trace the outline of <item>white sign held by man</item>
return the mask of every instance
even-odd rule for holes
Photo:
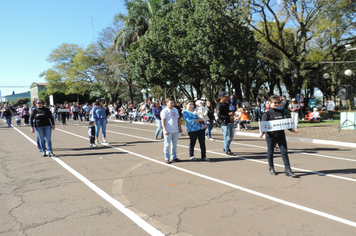
[[[295,129],[297,128],[297,124],[295,119],[290,118],[288,119],[284,119],[265,121],[260,121],[259,123],[259,127],[260,133],[267,132],[277,131],[282,130],[295,128]]]

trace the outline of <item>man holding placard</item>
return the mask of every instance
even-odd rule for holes
[[[288,155],[287,146],[284,129],[288,129],[294,133],[298,133],[298,129],[296,127],[295,120],[291,119],[284,119],[284,112],[277,109],[280,102],[278,96],[270,96],[271,107],[268,111],[263,114],[262,118],[262,122],[259,122],[260,130],[261,134],[260,137],[261,139],[265,133],[266,135],[266,140],[268,148],[267,155],[269,166],[270,173],[273,175],[277,175],[274,169],[273,156],[275,146],[278,142],[282,157],[285,167],[285,172],[286,176],[290,176],[294,178],[299,177],[293,173],[291,169]]]

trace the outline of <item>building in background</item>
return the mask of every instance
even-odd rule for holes
[[[46,87],[45,87],[47,83],[39,83],[33,82],[30,87],[30,95],[31,93],[30,97],[32,102],[34,98],[39,98],[38,93],[41,92],[41,91],[46,89]]]
[[[29,99],[31,98],[30,91],[26,92],[20,93],[9,95],[7,95],[2,97],[2,102],[6,102],[4,101],[11,103],[11,101],[19,98],[29,98]]]

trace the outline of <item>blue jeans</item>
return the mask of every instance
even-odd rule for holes
[[[225,126],[221,126],[222,132],[223,130],[224,142],[224,149],[227,153],[228,150],[230,150],[230,145],[233,139],[234,135],[234,124],[232,123]]]
[[[52,153],[52,146],[51,139],[52,127],[50,126],[44,126],[42,127],[35,127],[35,128],[37,135],[38,139],[39,137],[41,151],[44,152],[46,151],[46,144],[47,146],[48,152]]]
[[[102,127],[102,137],[105,138],[106,138],[106,120],[101,118],[97,118],[95,122],[95,135],[98,139],[99,136],[100,126]]]
[[[209,136],[207,137],[212,138],[211,135],[211,131],[213,128],[214,120],[208,120],[209,124],[208,125],[206,121],[205,123],[207,127],[207,129],[205,135],[205,136]]]
[[[5,116],[7,124],[9,125],[7,126],[11,126],[11,117],[12,117],[10,114],[9,116]]]
[[[158,136],[161,131],[161,136],[163,139],[163,128],[161,120],[156,119],[157,128],[155,133],[155,137],[159,137]]]
[[[169,133],[168,135],[164,135],[164,148],[165,160],[169,160],[171,155],[171,158],[172,160],[177,158],[177,146],[179,134],[179,132],[175,132],[177,133]],[[169,148],[171,145],[171,154],[170,156]]]

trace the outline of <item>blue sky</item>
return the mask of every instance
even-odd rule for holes
[[[77,44],[83,46],[89,45],[93,41],[92,20],[93,17],[94,41],[101,30],[112,24],[114,16],[118,13],[125,13],[124,1],[120,0],[34,0],[11,0],[9,1],[1,0],[0,8],[0,84],[1,96],[12,94],[13,89],[17,93],[28,91],[32,82],[45,82],[45,79],[38,77],[40,73],[48,69],[52,66],[46,60],[51,51],[64,43]]]

